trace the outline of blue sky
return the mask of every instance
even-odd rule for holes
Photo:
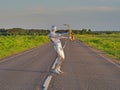
[[[41,28],[44,29],[49,29],[51,25],[55,24],[56,25],[61,28],[64,26],[61,26],[65,23],[70,24],[72,29],[81,29],[83,28],[95,30],[120,30],[120,0],[0,0],[0,28],[13,28],[17,27],[18,28],[25,28],[32,29],[30,28],[37,29]]]

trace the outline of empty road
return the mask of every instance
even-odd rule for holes
[[[120,90],[120,66],[117,64],[111,62],[111,58],[104,56],[103,53],[93,49],[80,42],[77,40],[73,42],[68,41],[65,50],[64,48],[65,54],[65,61],[62,66],[62,70],[66,73],[59,75],[52,74],[52,78],[49,85],[48,90]],[[0,62],[0,90],[41,90],[41,87],[46,77],[50,71],[53,63],[57,56],[53,48],[51,43],[44,45],[17,55],[4,59]]]
[[[40,87],[45,78],[48,73],[51,66],[56,57],[56,54],[53,49],[51,44],[46,44],[46,45],[39,47],[23,53],[5,59],[0,62],[0,90],[35,90]]]

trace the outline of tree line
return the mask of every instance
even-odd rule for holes
[[[41,29],[27,29],[17,28],[13,28],[11,29],[0,29],[0,35],[47,35],[51,32],[49,30]],[[93,31],[90,29],[84,29],[80,30],[72,30],[74,34],[99,34],[104,33],[108,34],[117,33],[119,32],[120,34],[120,31]],[[58,30],[57,32],[61,33],[66,32],[68,32],[68,30]]]
[[[13,28],[11,29],[0,29],[0,35],[47,35],[49,32],[49,30],[37,29],[27,29],[17,28]]]
[[[49,30],[41,29],[27,29],[17,28],[13,28],[11,29],[0,29],[0,35],[48,35],[50,31]],[[80,30],[74,30],[72,31],[76,34],[87,34],[85,33],[89,34],[93,32],[89,29],[90,30],[84,29]],[[61,33],[64,32],[68,32],[68,30],[58,30],[57,32]]]

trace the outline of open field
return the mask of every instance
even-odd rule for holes
[[[21,52],[27,50],[31,48],[33,48],[37,46],[39,46],[43,44],[48,42],[49,40],[47,36],[29,35],[24,36],[20,35],[22,36],[18,35],[14,36],[15,35],[11,36],[0,36],[0,59],[6,57],[7,56],[11,56],[9,55],[15,54],[19,52]]]
[[[119,60],[120,62],[120,33],[116,34],[118,33],[114,34],[106,34],[92,35],[76,35],[78,39],[86,43],[91,46],[103,51],[104,51],[109,55]]]

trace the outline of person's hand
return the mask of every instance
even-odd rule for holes
[[[71,36],[69,36],[70,41],[71,40]]]

